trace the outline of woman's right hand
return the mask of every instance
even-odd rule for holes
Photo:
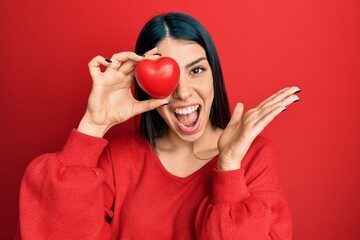
[[[134,73],[136,64],[145,58],[132,52],[122,52],[112,55],[111,62],[107,62],[104,57],[98,56],[91,60],[88,64],[93,83],[92,89],[88,100],[88,104],[86,112],[79,125],[78,131],[92,136],[101,137],[113,126],[123,122],[134,116],[161,106],[169,102],[167,99],[151,99],[144,101],[137,101],[133,96],[131,90],[131,85],[134,79]],[[146,59],[156,59],[160,56],[154,55],[158,50],[155,48],[146,53]],[[100,66],[107,68],[101,72]]]

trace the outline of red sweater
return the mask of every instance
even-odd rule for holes
[[[130,239],[141,240],[182,239],[186,240],[195,239],[213,240],[227,239],[258,240],[273,239],[291,239],[291,220],[289,210],[279,185],[278,161],[275,149],[269,140],[259,137],[255,140],[244,159],[240,170],[224,172],[216,170],[217,158],[213,159],[199,170],[186,178],[180,178],[169,173],[162,165],[156,153],[146,139],[139,134],[121,137],[110,141],[85,135],[73,130],[63,150],[59,152],[40,156],[31,163],[25,173],[21,187],[20,200],[20,239],[27,240],[65,240]]]

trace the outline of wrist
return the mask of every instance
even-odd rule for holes
[[[83,117],[78,126],[77,131],[87,135],[96,137],[103,138],[103,137],[105,134],[110,128],[110,126],[104,125],[95,124],[89,121],[84,117]]]
[[[221,171],[230,171],[239,170],[241,167],[241,162],[239,161],[238,163],[237,161],[225,162],[220,159],[219,158],[218,163],[217,169]]]

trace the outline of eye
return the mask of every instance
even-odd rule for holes
[[[203,68],[205,67],[201,67],[199,66],[194,68],[189,72],[193,75],[199,74],[207,69]]]

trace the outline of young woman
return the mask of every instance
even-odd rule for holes
[[[300,89],[296,87],[284,88],[243,115],[243,104],[237,104],[230,119],[228,103],[219,59],[210,35],[198,21],[188,15],[177,13],[170,13],[152,18],[144,27],[138,38],[135,52],[123,52],[114,54],[110,60],[98,55],[88,64],[93,83],[86,111],[77,129],[72,131],[67,142],[61,151],[40,156],[29,165],[22,183],[20,197],[20,219],[19,238],[27,239],[149,239],[291,239],[291,220],[289,210],[280,187],[276,151],[269,140],[258,136],[265,126],[292,103],[300,99],[296,94]],[[136,85],[137,99],[132,96],[131,86],[134,81],[134,71],[138,62],[144,59],[157,59],[164,56],[174,58],[180,67],[179,84],[173,93],[165,99],[152,99]],[[103,139],[104,134],[112,127],[142,113],[140,130],[108,140]],[[102,72],[99,66],[106,66]]]

